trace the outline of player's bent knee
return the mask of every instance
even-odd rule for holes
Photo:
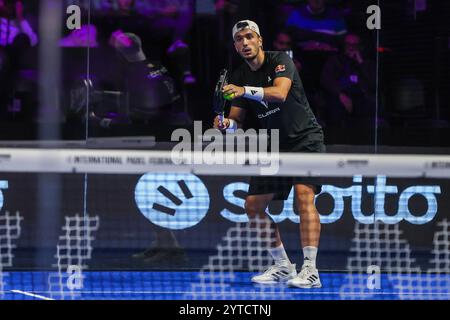
[[[305,202],[314,202],[315,194],[315,188],[314,186],[306,185],[296,185],[295,188],[295,194],[298,199],[299,200]]]
[[[302,216],[310,215],[312,214],[317,215],[317,211],[315,207],[315,191],[313,186],[300,185],[296,185],[295,193],[297,198],[297,209],[301,217]]]

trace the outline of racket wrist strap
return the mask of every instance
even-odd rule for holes
[[[264,90],[262,87],[258,87],[244,86],[244,88],[245,92],[243,96],[248,99],[254,100],[260,102],[263,100],[264,96]]]

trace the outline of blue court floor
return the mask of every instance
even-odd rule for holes
[[[8,300],[149,300],[301,300],[450,300],[450,274],[417,274],[413,275],[395,274],[381,274],[378,282],[367,275],[362,274],[330,273],[321,273],[322,289],[305,289],[289,288],[284,285],[255,285],[249,281],[253,273],[247,272],[213,272],[209,273],[173,271],[169,272],[103,271],[85,271],[82,283],[63,275],[47,272],[3,272],[3,289],[0,293],[1,299]]]

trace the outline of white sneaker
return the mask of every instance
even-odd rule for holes
[[[307,265],[303,265],[301,272],[293,279],[288,281],[287,284],[289,287],[308,288],[321,288],[322,286],[317,268],[314,267],[306,264]]]
[[[268,268],[266,271],[261,274],[252,277],[251,281],[256,283],[263,284],[274,284],[287,281],[294,278],[297,274],[295,266],[297,265],[289,263],[277,264],[277,263]]]

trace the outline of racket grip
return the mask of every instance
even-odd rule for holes
[[[223,125],[224,118],[224,114],[223,112],[218,114],[218,118],[220,126],[221,128]]]

